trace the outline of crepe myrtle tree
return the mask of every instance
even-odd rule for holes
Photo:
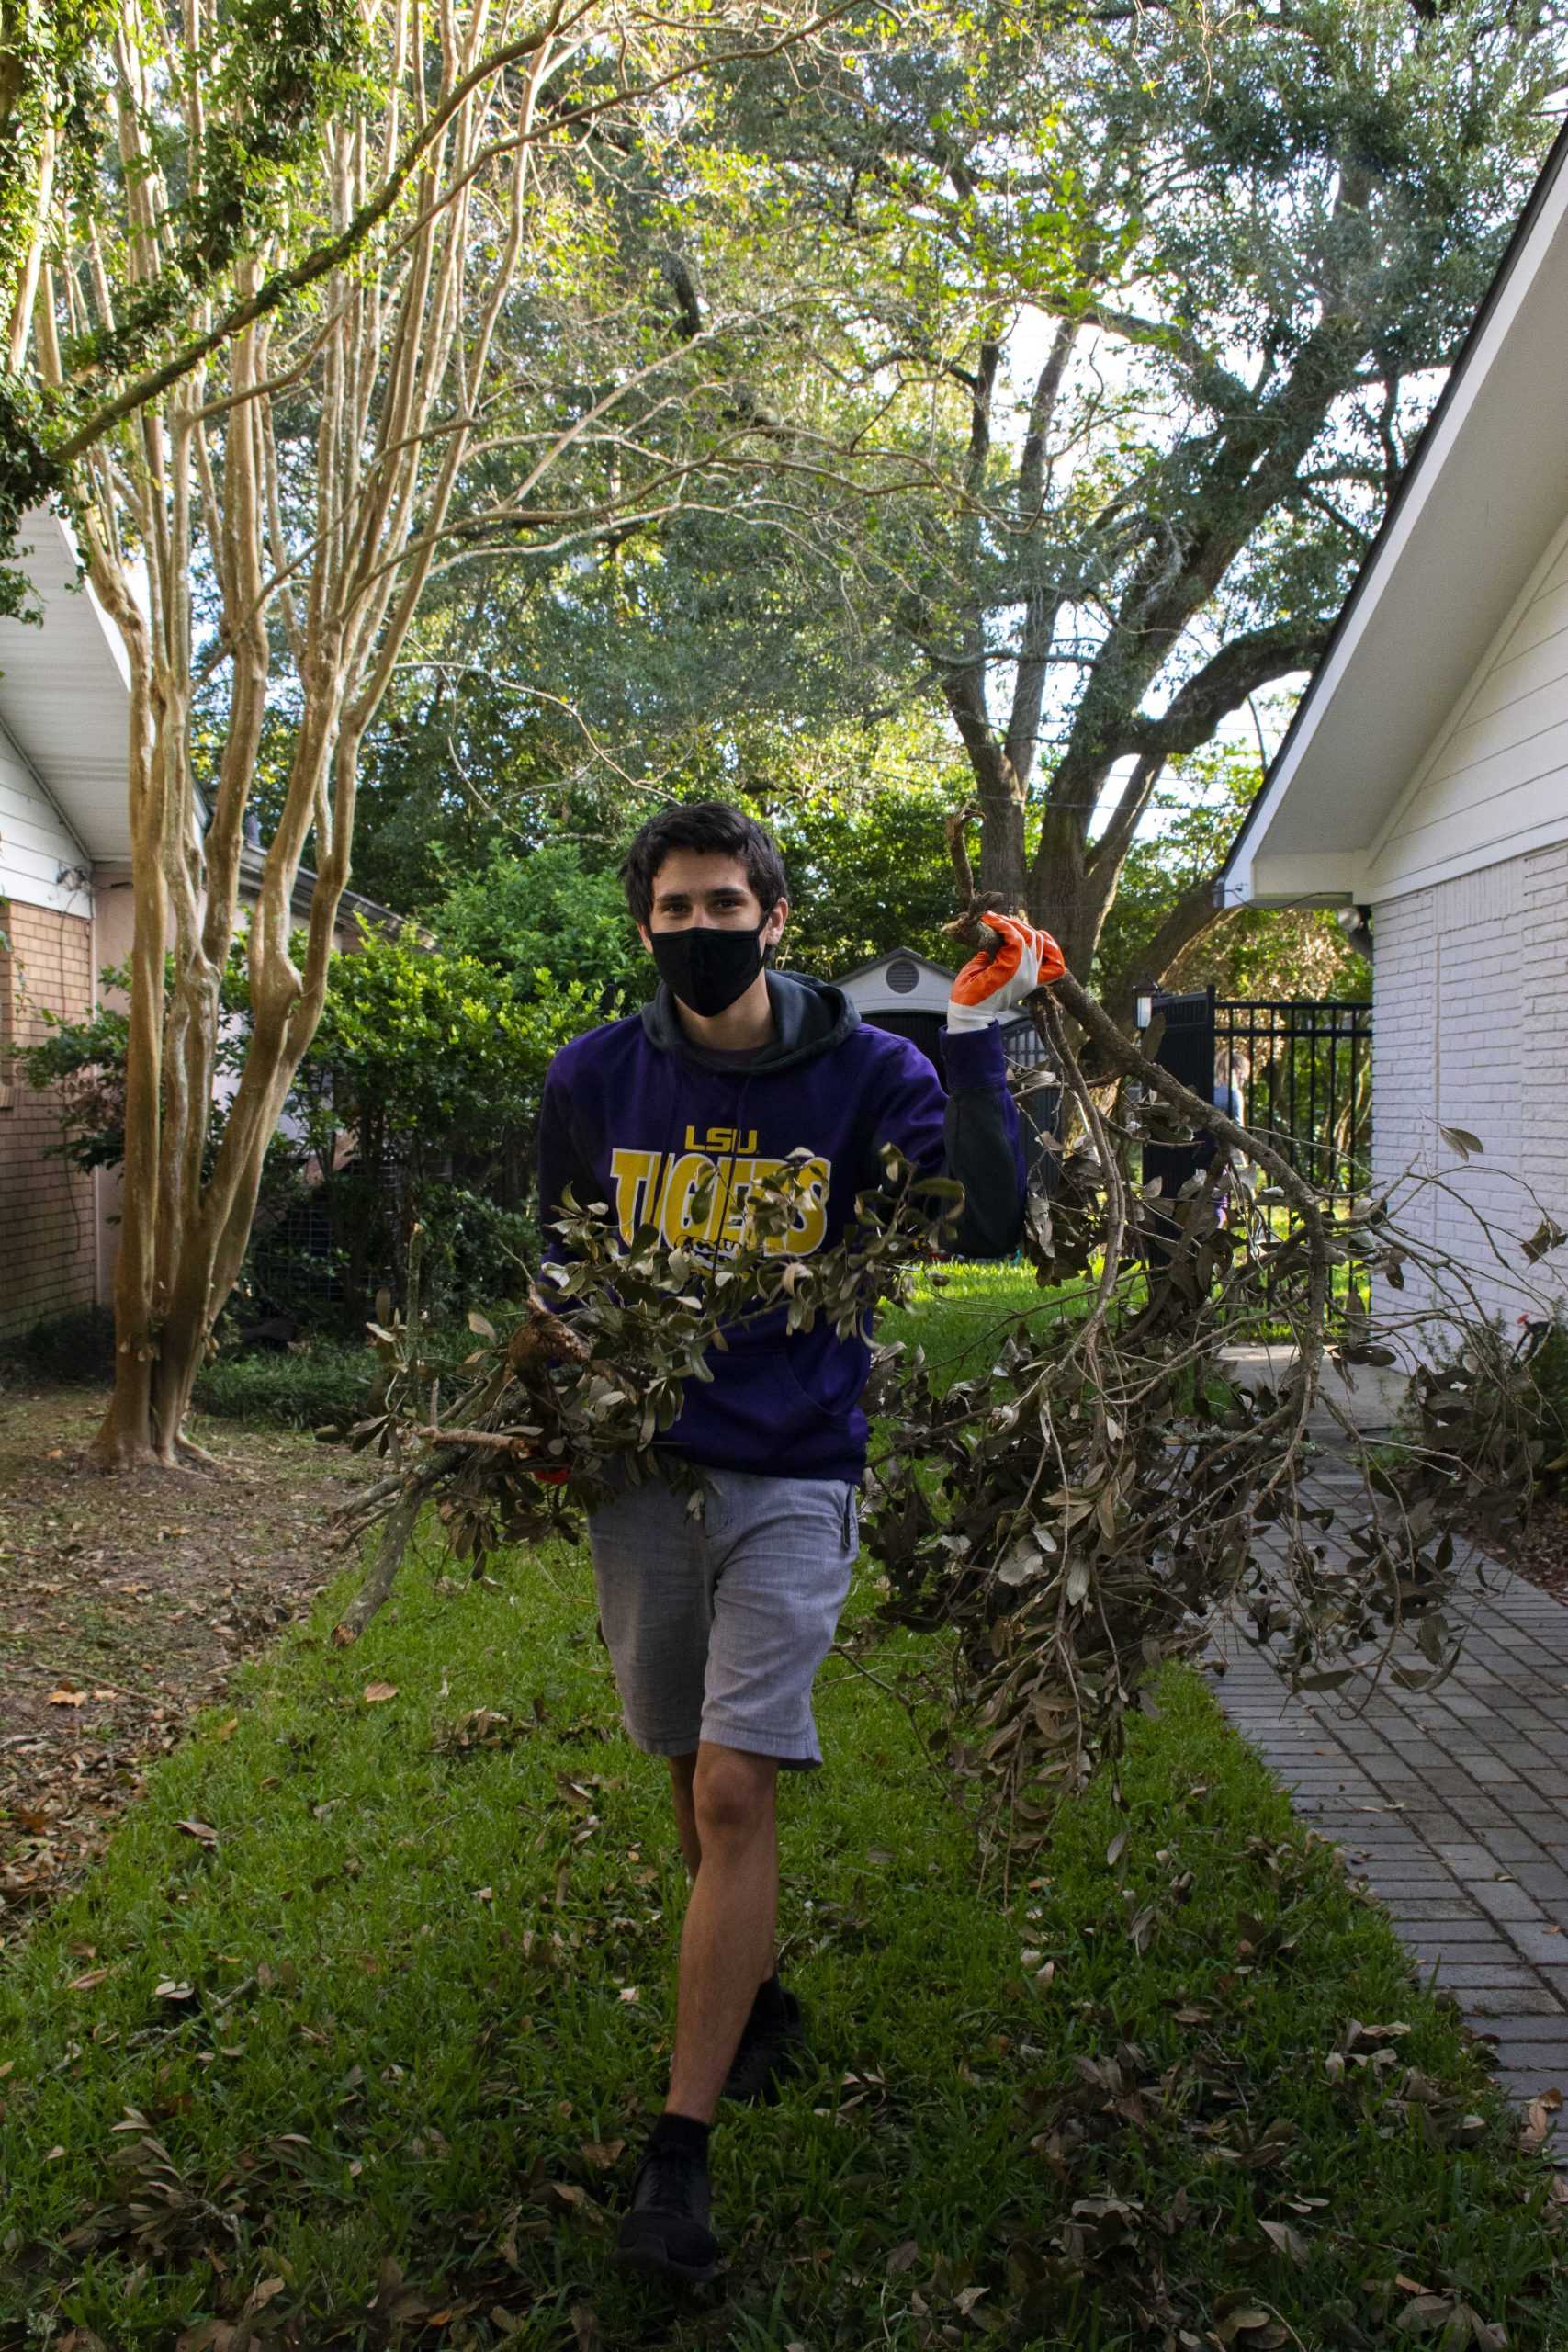
[[[656,265],[597,277],[591,142],[657,107],[662,137],[679,126],[680,100],[716,62],[811,37],[813,17],[784,0],[731,0],[691,13],[604,0],[366,6],[356,12],[352,74],[278,168],[264,199],[252,200],[256,11],[130,0],[97,48],[100,74],[80,102],[108,126],[91,175],[28,250],[32,303],[13,302],[13,360],[56,414],[94,387],[94,416],[70,434],[58,478],[89,579],[125,646],[130,683],[128,758],[134,908],[127,1053],[123,1216],[115,1285],[117,1380],[93,1456],[103,1469],[199,1458],[182,1430],[193,1382],[245,1251],[266,1147],[321,1011],[338,905],[351,868],[358,756],[428,580],[442,564],[574,542],[676,505],[728,427],[709,387],[732,317],[687,332]],[[245,930],[252,1030],[218,1150],[206,1160],[225,964],[238,933],[241,854],[265,732],[281,711],[288,737],[257,899]],[[229,227],[192,263],[190,228],[222,171],[239,175]],[[299,954],[290,946],[292,899],[308,847],[315,869]]]
[[[70,242],[78,214],[96,209],[105,171],[123,173],[127,164],[111,98],[143,12],[100,0],[9,0],[0,11],[0,610],[36,618],[25,569],[17,563],[18,528],[28,510],[69,488],[73,462],[122,418],[188,373],[231,334],[329,269],[373,226],[375,208],[239,297],[222,294],[232,264],[275,229],[333,109],[347,102],[365,48],[360,14],[351,0],[236,0],[218,28],[214,11],[193,11],[186,37],[193,62],[213,78],[193,155],[165,188],[155,267],[119,288],[112,320],[101,313],[89,335],[73,342],[62,375],[28,365],[47,254]],[[209,290],[220,298],[194,328],[191,303]]]

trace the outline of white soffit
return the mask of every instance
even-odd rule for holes
[[[50,514],[32,513],[17,532],[25,568],[44,611],[41,627],[0,617],[0,720],[92,859],[128,858],[130,852],[127,763],[130,683],[123,645],[89,586],[79,587],[76,551],[64,523]]]
[[[1568,507],[1568,131],[1554,145],[1517,236],[1404,479],[1379,539],[1351,590],[1328,650],[1308,686],[1292,728],[1221,875],[1224,903],[1357,895],[1359,865],[1548,548]]]

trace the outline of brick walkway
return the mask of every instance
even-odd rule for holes
[[[1499,2082],[1521,2102],[1552,2086],[1568,2095],[1568,1606],[1488,1560],[1481,1590],[1472,1556],[1449,1614],[1464,1637],[1460,1665],[1434,1692],[1407,1691],[1386,1683],[1368,1701],[1364,1681],[1292,1699],[1269,1658],[1231,1630],[1216,1646],[1213,1687],[1230,1719],[1259,1752],[1306,1822],[1342,1849],[1347,1864],[1385,1904],[1423,1978],[1450,1989],[1471,2028],[1495,2048]],[[1568,2128],[1557,2136],[1558,2162],[1568,2163]],[[1338,1482],[1331,1466],[1320,1475],[1326,1488]]]

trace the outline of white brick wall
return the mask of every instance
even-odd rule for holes
[[[1568,844],[1561,844],[1470,873],[1378,905],[1374,916],[1373,1166],[1376,1183],[1400,1198],[1406,1171],[1441,1176],[1446,1190],[1425,1189],[1402,1218],[1413,1235],[1450,1253],[1473,1286],[1475,1306],[1512,1326],[1520,1312],[1540,1312],[1540,1292],[1568,1302],[1568,1250],[1530,1271],[1516,1245],[1537,1227],[1543,1207],[1568,1227]],[[1438,1125],[1467,1128],[1482,1140],[1484,1154],[1466,1164],[1440,1137]],[[1420,1285],[1404,1295],[1383,1293],[1381,1311],[1396,1319],[1431,1303]],[[1495,1257],[1483,1227],[1493,1227],[1504,1259]]]
[[[1523,1075],[1528,1109],[1521,1158],[1522,1173],[1560,1222],[1568,1227],[1568,842],[1519,860],[1524,872],[1521,931],[1521,1041],[1525,1065]],[[1548,1263],[1556,1268],[1559,1285],[1568,1295],[1568,1250]]]
[[[1393,1186],[1406,1166],[1426,1163],[1434,1131],[1432,1114],[1437,1083],[1435,961],[1432,949],[1434,890],[1429,889],[1375,908],[1372,1112],[1374,1184],[1380,1189]],[[1431,1239],[1434,1206],[1428,1195],[1417,1199],[1412,1225],[1422,1239]]]

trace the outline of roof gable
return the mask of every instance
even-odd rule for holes
[[[1495,279],[1338,618],[1331,641],[1226,861],[1217,887],[1224,903],[1352,900],[1363,894],[1368,859],[1487,650],[1505,631],[1568,514],[1568,130],[1554,145]]]
[[[840,987],[854,983],[886,982],[890,968],[899,965],[913,966],[923,979],[939,979],[945,988],[950,989],[954,974],[917,951],[898,949],[891,951],[845,973],[834,976],[834,984]],[[908,989],[888,989],[892,997],[913,992]]]
[[[119,637],[88,585],[79,585],[78,554],[66,525],[52,514],[29,514],[17,533],[25,569],[43,609],[41,626],[0,617],[0,720],[74,835],[93,859],[130,857],[130,842],[127,764],[130,692],[129,666]]]

